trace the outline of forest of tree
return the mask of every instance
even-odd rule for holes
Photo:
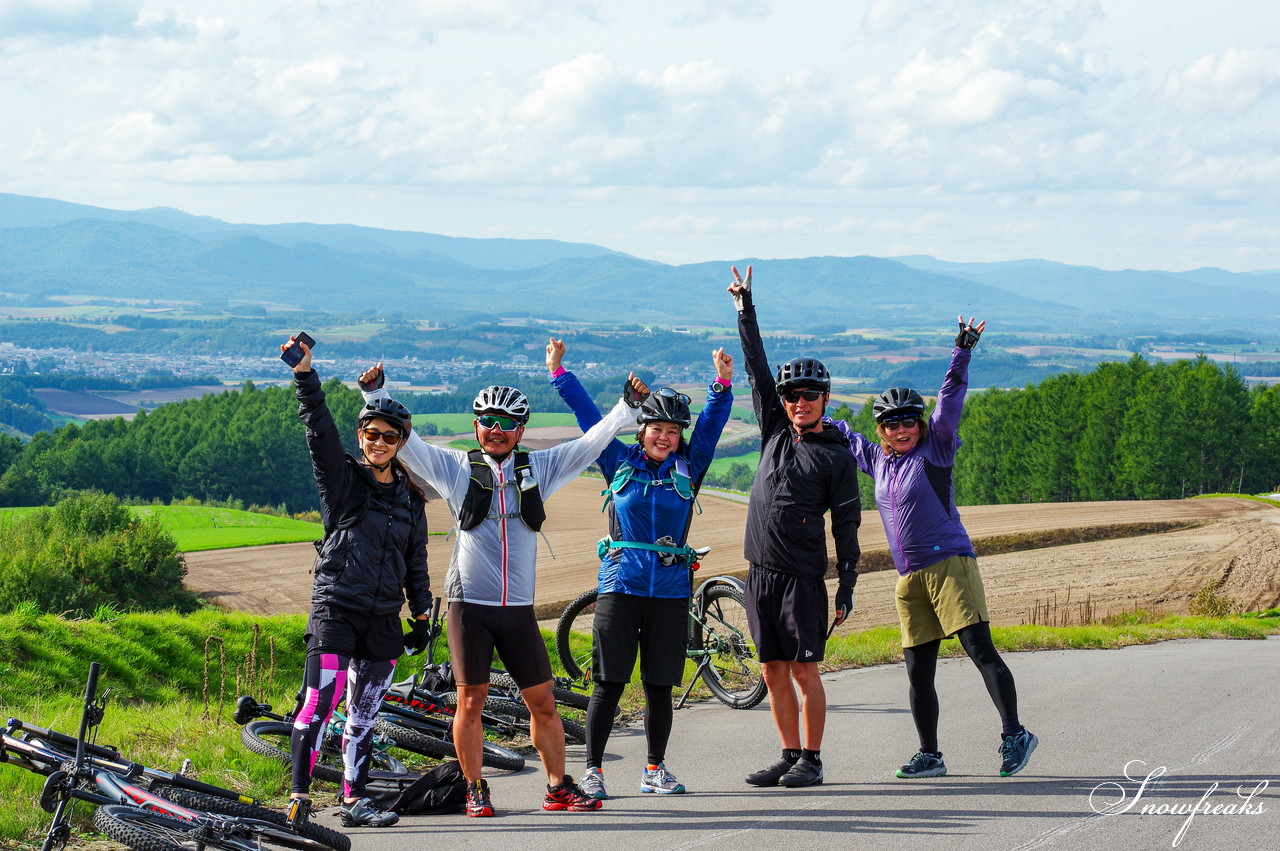
[[[1270,492],[1280,484],[1280,385],[1249,388],[1235,370],[1200,357],[1195,360],[1151,363],[1136,355],[1126,362],[1105,363],[1086,374],[1061,374],[1018,390],[990,390],[969,395],[960,431],[965,443],[958,456],[954,479],[960,504],[1171,498],[1216,492]],[[164,406],[131,420],[104,420],[37,433],[28,444],[0,434],[0,505],[47,505],[69,491],[98,490],[126,499],[169,501],[184,498],[285,507],[290,513],[317,508],[316,493],[292,390],[246,385],[237,390]],[[352,435],[361,397],[334,379],[324,385],[342,434]],[[603,406],[617,399],[618,379],[588,381],[588,388]],[[874,438],[870,411],[842,409],[835,414],[850,420],[856,429]],[[469,387],[448,398],[432,397],[445,410],[466,411],[475,388]],[[732,484],[745,490],[752,472],[744,461],[730,466]],[[535,407],[560,410],[558,398],[537,396]],[[873,507],[870,481],[863,477],[864,507]],[[983,361],[977,358],[971,372],[976,383],[982,378]],[[421,412],[425,398],[406,398],[412,411]],[[551,393],[548,386],[529,387],[534,394]]]

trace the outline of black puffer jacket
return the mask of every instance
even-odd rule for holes
[[[312,602],[379,616],[398,613],[407,597],[413,616],[430,613],[431,595],[427,566],[427,527],[423,500],[409,485],[406,475],[397,469],[394,482],[386,486],[377,482],[369,469],[346,454],[316,372],[295,375],[299,415],[306,427],[307,441],[319,494],[326,535],[318,547]],[[367,503],[366,511],[357,503]]]
[[[838,563],[856,564],[860,554],[857,533],[862,518],[856,468],[845,437],[833,427],[796,435],[780,399],[760,335],[753,304],[748,292],[738,322],[746,370],[752,388],[753,406],[762,431],[761,455],[750,496],[743,554],[748,562],[770,570],[810,578],[823,578],[828,567],[824,515],[829,509]]]

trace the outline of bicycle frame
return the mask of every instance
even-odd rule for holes
[[[711,648],[695,648],[695,629],[701,626],[705,631],[706,623],[701,619],[710,590],[718,586],[726,586],[734,588],[740,593],[745,594],[745,583],[736,577],[726,576],[715,576],[703,581],[690,598],[687,627],[686,650],[687,658],[697,661],[697,666],[693,675],[673,708],[680,709],[684,706],[690,693],[699,680],[705,678],[712,663],[713,653]],[[691,586],[694,572],[697,568],[696,562],[690,569]]]

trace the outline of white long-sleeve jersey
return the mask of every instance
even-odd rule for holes
[[[494,490],[490,516],[470,531],[457,530],[458,537],[445,581],[445,596],[451,602],[458,601],[495,606],[527,606],[534,602],[537,537],[518,517],[506,516],[518,511],[514,465],[514,452],[500,463],[488,455],[483,456],[493,470]],[[606,417],[577,439],[529,454],[529,461],[544,501],[588,467],[620,429],[635,422],[639,412],[620,400]],[[442,495],[456,521],[470,482],[470,462],[466,451],[426,443],[413,431],[399,453],[402,462]],[[364,393],[366,402],[390,395],[383,389]]]

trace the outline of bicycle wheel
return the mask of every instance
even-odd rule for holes
[[[561,663],[570,679],[584,682],[590,679],[592,664],[592,626],[598,590],[593,589],[580,595],[567,606],[558,620],[555,633],[557,654]],[[577,638],[572,637],[574,633],[578,634]]]
[[[269,838],[265,841],[302,849],[327,848],[336,851],[350,851],[350,839],[344,834],[312,822],[304,823],[289,829],[286,814],[238,801],[174,786],[162,786],[155,793],[176,804],[210,813],[223,814],[265,822],[295,833],[291,841],[303,840],[303,844],[288,844],[288,836],[284,843]]]
[[[257,720],[245,724],[241,730],[242,743],[252,752],[292,765],[291,741],[293,728],[290,722],[267,720]],[[336,748],[328,746],[327,741],[322,743],[312,773],[314,779],[340,784],[343,776],[343,767],[341,755]]]
[[[100,831],[115,840],[137,851],[203,851],[207,849],[226,849],[230,851],[256,851],[257,846],[250,839],[229,835],[171,817],[129,806],[109,805],[97,808],[93,816],[93,822]]]
[[[452,730],[446,723],[439,720],[403,711],[394,713],[385,713],[383,718],[390,721],[393,725],[405,728],[410,731],[418,731],[428,737],[437,737],[442,725],[447,727],[444,741],[448,749],[441,758],[448,759],[457,758],[452,736]],[[486,740],[482,746],[482,765],[499,770],[516,771],[523,769],[526,761],[521,754]]]
[[[445,722],[434,722],[429,719],[417,730],[401,724],[399,716],[382,716],[375,721],[376,729],[394,743],[395,747],[437,759],[446,760],[455,758],[455,752],[449,736],[449,725]]]
[[[703,669],[708,687],[715,697],[732,708],[747,709],[759,704],[767,692],[754,642],[749,631],[743,596],[737,589],[727,585],[719,585],[710,589],[701,600],[696,613],[693,632],[693,650],[711,655],[711,664]]]
[[[519,700],[519,688],[510,674],[499,669],[492,669],[490,680],[491,688],[498,690],[497,696],[504,699]],[[554,698],[558,704],[569,708],[585,710],[589,703],[589,695],[571,689],[553,685],[552,692]]]

